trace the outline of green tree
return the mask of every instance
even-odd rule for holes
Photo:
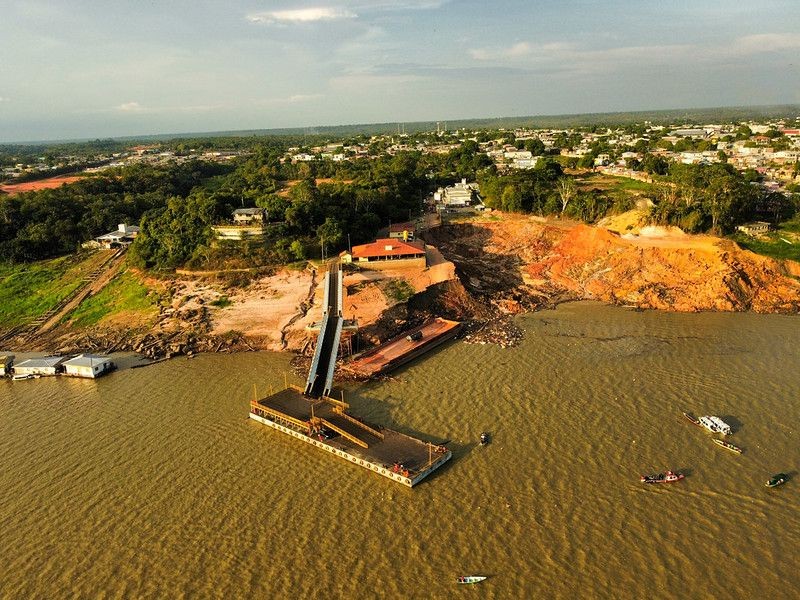
[[[290,250],[293,256],[297,260],[304,260],[306,257],[306,251],[305,247],[301,241],[296,239],[297,240],[292,241],[290,246]]]
[[[544,154],[546,149],[544,143],[538,138],[532,138],[524,141],[524,149],[530,152],[535,156],[539,156]]]
[[[341,242],[343,235],[341,225],[335,218],[327,217],[324,223],[316,228],[316,234],[322,247],[326,248],[329,246],[335,247]]]
[[[522,212],[522,196],[519,189],[516,185],[510,184],[503,189],[501,201],[502,209],[508,212]]]

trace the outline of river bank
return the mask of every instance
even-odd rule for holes
[[[796,314],[800,309],[800,265],[791,261],[778,261],[743,250],[730,240],[708,236],[691,236],[674,229],[628,227],[622,232],[570,222],[496,213],[484,217],[451,223],[426,231],[429,268],[376,271],[350,269],[344,280],[344,317],[358,320],[360,348],[376,344],[436,316],[465,322],[464,339],[476,343],[492,343],[505,347],[518,344],[523,334],[510,317],[571,301],[588,299],[637,308],[685,312],[714,311]],[[16,351],[91,352],[134,351],[155,359],[184,354],[262,350],[307,352],[315,335],[308,329],[319,317],[322,296],[318,266],[310,263],[301,269],[277,269],[251,277],[207,275],[156,280],[139,273],[140,284],[159,293],[157,313],[142,319],[129,312],[112,313],[89,326],[67,319],[43,335],[4,340],[3,347]]]

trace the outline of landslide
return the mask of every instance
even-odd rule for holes
[[[427,241],[438,246],[446,258],[455,262],[460,280],[474,296],[507,312],[518,312],[567,300],[592,299],[620,305],[686,312],[713,310],[795,314],[800,310],[800,280],[794,275],[799,269],[797,264],[763,257],[742,249],[732,241],[710,236],[691,236],[678,232],[648,228],[647,235],[621,236],[601,227],[513,215],[494,216],[490,219],[448,225],[427,233]]]

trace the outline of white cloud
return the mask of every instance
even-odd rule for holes
[[[573,49],[572,45],[564,43],[554,43],[534,45],[523,40],[508,47],[482,48],[469,50],[471,56],[476,60],[493,60],[513,58],[521,58],[536,55],[545,55],[549,53],[560,53]]]
[[[139,102],[131,101],[120,104],[114,107],[110,110],[126,113],[185,113],[206,112],[224,108],[226,107],[222,105],[197,105],[175,106],[162,106],[150,107],[141,105]],[[104,109],[99,112],[104,112],[109,109]],[[98,111],[88,111],[92,113]]]
[[[367,3],[363,3],[361,8],[375,10],[428,10],[440,8],[451,0],[385,0],[381,1],[377,0],[371,0]]]
[[[269,97],[258,99],[254,99],[252,103],[260,106],[267,105],[271,106],[290,105],[296,105],[324,98],[324,95],[319,93],[309,94],[303,94],[299,93],[281,97]]]
[[[776,51],[800,49],[800,34],[792,33],[786,33],[782,34],[774,33],[765,33],[763,34],[756,34],[740,37],[735,41],[734,48],[745,54]]]
[[[291,103],[298,103],[318,99],[323,97],[322,94],[295,94],[286,98],[286,102]]]
[[[124,112],[141,112],[145,110],[139,103],[134,101],[129,101],[131,102],[126,102],[115,107],[117,111],[118,110]]]
[[[355,13],[343,8],[327,7],[317,7],[313,8],[295,9],[273,11],[267,11],[248,15],[247,20],[254,23],[274,24],[281,23],[307,23],[319,21],[325,21],[341,19],[348,19],[358,17]]]

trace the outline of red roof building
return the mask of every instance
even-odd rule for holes
[[[425,244],[421,241],[415,241],[407,242],[399,239],[383,238],[368,244],[354,246],[351,252],[344,251],[340,255],[344,262],[368,262],[425,258]]]

